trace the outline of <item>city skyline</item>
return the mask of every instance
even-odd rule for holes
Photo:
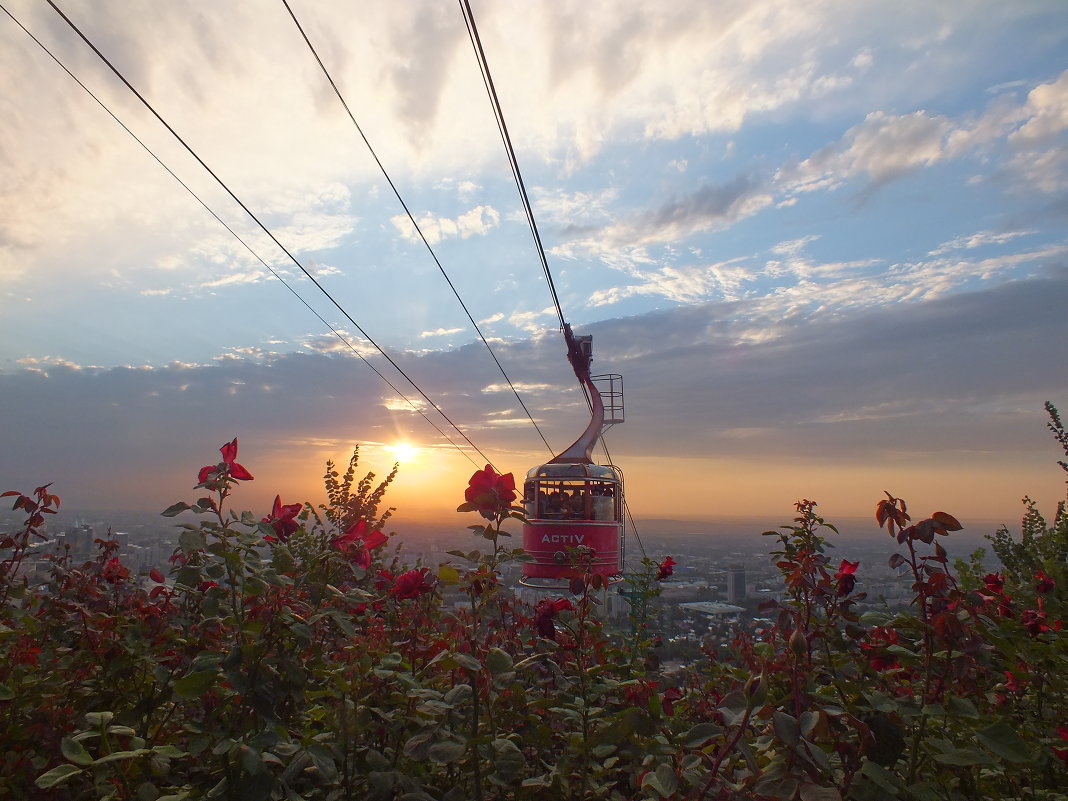
[[[1013,3],[694,2],[662,7],[622,4],[473,2],[474,14],[566,319],[594,340],[594,371],[623,374],[628,421],[606,435],[636,515],[680,519],[756,516],[788,521],[794,500],[813,497],[828,518],[867,516],[884,489],[906,498],[921,517],[942,508],[962,519],[1018,521],[1024,494],[1048,508],[1065,494],[1042,402],[1068,407],[1068,54],[1068,10],[1054,0]],[[586,405],[566,362],[556,315],[458,6],[437,3],[293,4],[292,9],[441,264],[433,261],[282,4],[154,5],[134,15],[120,2],[57,4],[297,259],[290,261],[47,5],[19,0],[0,18],[3,136],[0,152],[0,274],[5,311],[0,350],[1,490],[52,481],[63,500],[84,507],[161,508],[191,495],[196,474],[233,437],[256,480],[242,487],[236,505],[265,513],[277,492],[286,503],[319,499],[325,459],[344,465],[359,443],[362,468],[383,475],[402,461],[389,501],[414,519],[451,521],[469,475],[487,461],[518,476],[567,446],[587,424]],[[228,226],[226,230],[26,33],[30,32]],[[542,441],[442,276],[452,280],[548,443]],[[471,449],[430,406],[436,403],[480,450]],[[330,304],[307,277],[312,275],[351,317]],[[393,368],[400,365],[429,401]]]

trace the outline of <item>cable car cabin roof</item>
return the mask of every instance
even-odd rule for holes
[[[542,478],[549,479],[591,479],[615,482],[621,481],[621,476],[617,468],[610,466],[582,463],[548,463],[531,468],[527,474],[527,480]]]

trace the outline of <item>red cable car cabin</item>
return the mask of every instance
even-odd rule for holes
[[[523,526],[523,549],[535,559],[523,565],[523,584],[535,585],[564,578],[571,563],[568,548],[586,547],[593,550],[591,570],[610,579],[618,579],[622,572],[623,536],[622,513],[622,477],[617,467],[583,463],[550,463],[531,468],[524,485],[524,508],[528,523]]]
[[[589,548],[592,552],[591,570],[612,581],[622,577],[624,552],[623,501],[623,480],[621,471],[615,467],[594,464],[591,458],[592,450],[601,433],[605,416],[602,396],[590,377],[591,336],[574,337],[566,324],[563,332],[569,348],[568,356],[579,379],[589,392],[592,406],[592,418],[583,435],[565,451],[548,462],[530,469],[524,484],[523,503],[527,522],[523,527],[523,548],[534,560],[524,563],[521,584],[553,590],[565,585],[574,572],[574,554],[568,549]]]

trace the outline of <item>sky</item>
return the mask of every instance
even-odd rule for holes
[[[799,498],[815,499],[825,517],[868,515],[888,490],[919,515],[943,510],[969,521],[1018,522],[1026,494],[1051,513],[1066,489],[1042,403],[1068,404],[1068,7],[1062,1],[678,0],[672,3],[472,0],[471,5],[564,316],[577,333],[594,336],[594,371],[623,375],[626,420],[604,435],[635,516],[692,519],[771,514],[787,523]],[[467,525],[455,511],[469,474],[486,463],[519,476],[566,448],[589,422],[585,400],[566,360],[559,321],[458,3],[291,1],[289,5],[354,116],[350,119],[283,2],[139,3],[117,0],[55,2],[190,147],[195,159],[46,2],[3,0],[0,43],[0,488],[25,490],[50,481],[67,506],[151,509],[194,498],[195,473],[232,437],[256,480],[239,488],[235,505],[266,514],[272,501],[320,500],[325,460],[343,463],[358,443],[362,467],[383,475],[399,457],[400,473],[387,498],[405,519]]]

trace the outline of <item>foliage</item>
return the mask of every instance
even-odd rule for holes
[[[1063,799],[1068,771],[1068,655],[1061,623],[1068,589],[1066,519],[1063,504],[1049,525],[1028,500],[1019,542],[1000,531],[992,539],[1003,570],[984,575],[973,565],[958,580],[939,541],[962,526],[942,511],[914,523],[904,501],[889,494],[876,505],[876,521],[892,538],[891,567],[909,576],[913,603],[899,612],[865,606],[863,565],[827,555],[835,528],[817,515],[814,501],[800,501],[792,524],[767,533],[785,591],[763,607],[774,623],[759,635],[741,632],[729,648],[708,648],[705,658],[671,674],[659,663],[652,621],[662,582],[670,578],[675,561],[645,559],[621,587],[609,588],[575,550],[570,593],[524,606],[501,581],[502,567],[527,555],[506,545],[509,520],[523,521],[512,478],[487,467],[470,478],[460,510],[483,517],[471,530],[483,547],[451,552],[449,563],[411,566],[390,551],[379,506],[397,468],[376,488],[373,473],[356,483],[357,453],[343,477],[327,464],[327,506],[276,503],[264,517],[230,509],[230,495],[253,475],[237,461],[237,439],[220,448],[224,460],[197,473],[196,501],[176,503],[163,513],[184,520],[169,572],[136,576],[118,559],[116,542],[99,539],[95,559],[76,565],[67,551],[50,553],[47,583],[32,585],[25,570],[45,520],[61,503],[48,486],[9,494],[26,521],[0,541],[0,779],[12,798],[67,799],[480,799],[801,799]],[[613,631],[600,611],[609,592],[621,591],[631,607],[629,623]]]
[[[327,460],[327,470],[324,479],[329,505],[320,505],[320,510],[337,531],[344,531],[362,519],[374,529],[382,530],[395,509],[391,507],[379,516],[378,510],[385,493],[397,474],[400,463],[395,464],[387,477],[372,489],[375,478],[374,472],[368,472],[359,482],[354,491],[353,486],[359,458],[358,445],[354,450],[345,473],[340,480],[334,461]]]

